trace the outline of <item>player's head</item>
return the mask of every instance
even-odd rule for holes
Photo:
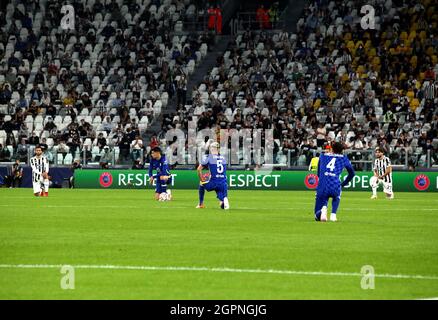
[[[219,150],[220,146],[218,142],[214,142],[210,144],[209,150],[211,154],[219,154]]]
[[[344,147],[342,143],[338,142],[334,142],[331,147],[332,147],[332,150],[334,154],[342,154],[344,149]]]
[[[378,147],[375,150],[375,156],[378,158],[380,158],[384,156],[384,152],[382,148]]]
[[[152,147],[151,153],[151,157],[156,160],[159,160],[161,157],[162,152],[160,148],[158,147],[154,147],[153,149]]]
[[[37,157],[38,155],[38,157],[42,155],[43,153],[42,147],[38,145],[35,147],[35,153]]]

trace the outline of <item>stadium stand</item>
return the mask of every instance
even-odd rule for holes
[[[58,164],[68,164],[86,154],[89,160],[95,161],[105,155],[105,145],[114,148],[116,155],[126,156],[136,135],[142,135],[148,127],[161,113],[176,92],[175,85],[183,77],[187,78],[193,71],[195,66],[207,53],[208,34],[171,35],[172,31],[181,28],[181,24],[196,8],[190,1],[150,0],[125,1],[121,0],[105,0],[72,1],[75,11],[75,31],[64,31],[60,25],[62,1],[53,0],[31,1],[12,0],[0,16],[0,58],[0,144],[10,151],[10,159],[22,155],[23,161],[25,150],[19,146],[24,142],[25,149],[30,149],[37,143],[47,144],[49,158]]]
[[[374,147],[382,146],[395,164],[407,164],[413,166],[425,166],[437,163],[438,148],[437,81],[437,24],[438,18],[433,1],[398,1],[397,8],[389,1],[376,1],[376,30],[363,30],[360,25],[360,3],[351,1],[310,1],[297,25],[297,32],[292,34],[283,31],[274,33],[247,31],[234,37],[225,53],[208,75],[192,93],[192,103],[178,108],[176,112],[163,118],[161,138],[169,127],[187,127],[188,119],[198,118],[199,128],[274,128],[276,162],[288,165],[308,165],[313,154],[321,151],[325,145],[335,140],[343,142],[350,151],[352,159],[358,167],[371,162]]]
[[[309,1],[294,33],[283,31],[246,31],[233,37],[217,64],[186,100],[187,79],[206,54],[212,41],[209,33],[170,36],[194,18],[199,5],[186,1],[153,1],[93,0],[73,2],[75,8],[77,29],[75,33],[62,31],[59,26],[61,1],[24,2],[12,0],[0,17],[0,145],[10,153],[9,160],[20,156],[25,161],[25,155],[37,142],[46,145],[52,162],[65,165],[84,156],[88,162],[102,162],[109,147],[115,156],[115,163],[126,163],[138,157],[138,139],[144,139],[147,128],[162,114],[161,132],[157,133],[158,140],[142,141],[142,150],[158,143],[164,144],[164,133],[171,128],[187,129],[188,120],[198,120],[198,128],[274,128],[275,156],[277,164],[307,166],[312,156],[334,140],[342,141],[350,151],[352,160],[359,166],[371,161],[373,147],[382,146],[394,163],[421,166],[438,164],[437,21],[436,4],[431,0],[415,1],[374,1],[376,9],[376,30],[363,30],[360,25],[360,1]],[[173,96],[177,97],[177,107],[168,105]]]

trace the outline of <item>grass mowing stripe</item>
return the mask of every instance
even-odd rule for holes
[[[339,213],[341,223],[322,225],[313,221],[314,191],[281,191],[275,192],[236,190],[230,190],[231,212],[220,211],[214,192],[206,194],[207,210],[195,210],[199,194],[191,190],[175,190],[173,202],[157,202],[153,200],[153,190],[52,190],[49,198],[34,198],[30,190],[14,189],[0,189],[0,265],[0,299],[145,299],[262,299],[420,299],[438,297],[438,257],[436,249],[438,243],[436,193],[397,193],[393,202],[382,198],[372,202],[369,192],[344,192]],[[61,267],[67,264],[78,268],[78,290],[66,292],[58,287]],[[362,277],[371,275],[361,271],[364,266],[371,266],[377,282],[376,290],[361,290]]]
[[[96,205],[92,207],[88,206],[72,205],[49,205],[45,206],[41,206],[36,208],[89,208],[93,209],[98,208],[113,208],[144,209],[144,206],[96,206]],[[283,208],[263,207],[239,207],[230,208],[230,210],[271,210],[275,211],[282,210],[295,211],[296,207]],[[184,209],[189,209],[193,207],[187,206],[174,206],[170,207],[154,206],[149,206],[149,208],[153,208],[162,210]],[[346,207],[342,209],[348,210],[361,211],[376,211],[376,209],[366,208],[360,208]],[[438,208],[418,208],[414,211],[437,211],[438,213]],[[28,207],[25,205],[0,205],[0,207]],[[412,211],[412,209],[406,208],[398,208],[397,211]]]
[[[163,266],[128,266],[106,265],[72,265],[70,266],[76,269],[102,269],[125,270],[165,271],[185,271],[218,272],[243,273],[253,273],[276,274],[312,276],[329,276],[352,277],[360,277],[365,276],[361,273],[347,272],[334,272],[312,271],[277,270],[273,269],[269,269],[265,270],[261,269],[239,269],[223,267],[203,267]],[[66,265],[57,264],[53,265],[41,264],[0,264],[0,268],[7,269],[56,269],[61,268]],[[415,275],[393,274],[374,274],[375,278],[400,279],[413,279],[434,280],[438,280],[438,276],[428,275]],[[367,276],[371,276],[368,273]]]

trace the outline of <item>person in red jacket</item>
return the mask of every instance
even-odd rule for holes
[[[211,7],[207,10],[208,16],[208,29],[210,30],[214,30],[216,26],[216,8],[215,10],[213,6],[209,6]]]
[[[270,22],[269,10],[268,9],[264,9],[263,12],[263,19],[262,17],[263,23],[263,28],[265,29],[269,29],[271,25]]]
[[[269,11],[266,9],[265,8],[263,4],[257,9],[256,14],[256,21],[258,22],[260,29],[266,29],[270,28],[270,22]]]
[[[222,32],[222,15],[221,10],[219,6],[218,5],[215,11],[216,11],[216,31],[219,36]]]
[[[263,4],[257,9],[256,14],[256,21],[258,22],[260,30],[261,29],[263,28],[263,21],[265,13],[264,5]]]

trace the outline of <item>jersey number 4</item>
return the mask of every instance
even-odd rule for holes
[[[330,169],[330,171],[334,171],[335,168],[336,158],[332,158],[328,164],[327,163],[326,168]]]

